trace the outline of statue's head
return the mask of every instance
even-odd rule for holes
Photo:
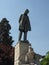
[[[24,13],[24,14],[28,14],[29,12],[29,10],[27,8]]]

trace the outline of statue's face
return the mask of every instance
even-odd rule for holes
[[[30,11],[27,11],[27,15],[29,12]]]
[[[25,14],[28,14],[29,12],[29,10],[27,8],[25,11]]]

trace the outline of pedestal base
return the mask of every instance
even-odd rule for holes
[[[39,61],[39,57],[40,58],[38,54],[35,54],[33,48],[32,48],[30,43],[27,41],[20,41],[16,44],[15,48],[14,57],[14,65],[36,65],[34,64],[39,65],[40,65]],[[38,58],[37,59],[37,57],[38,57]],[[35,60],[35,58],[36,58],[36,59]]]

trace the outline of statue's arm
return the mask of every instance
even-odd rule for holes
[[[31,26],[30,21],[28,16],[28,19],[29,31],[31,31]]]
[[[22,13],[19,19],[19,24],[20,22],[22,17]]]

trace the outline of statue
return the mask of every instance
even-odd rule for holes
[[[19,37],[18,41],[21,41],[22,33],[23,31],[24,35],[24,39],[22,40],[26,41],[27,39],[27,32],[30,31],[31,31],[31,27],[28,15],[29,11],[30,10],[26,9],[23,15],[22,13],[19,19]]]

